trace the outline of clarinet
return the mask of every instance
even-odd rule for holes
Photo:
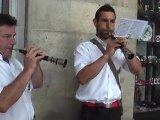
[[[42,59],[42,60],[52,62],[50,63],[55,63],[57,65],[62,65],[64,69],[65,66],[66,68],[67,63],[67,59],[57,58],[52,57],[48,56],[44,56]],[[20,53],[25,54],[28,52],[26,50],[14,48],[12,50],[18,51]],[[39,56],[41,55],[36,55]]]
[[[132,52],[128,49],[122,46],[120,47],[126,58],[130,60],[134,58],[134,56],[135,56],[133,52]],[[105,34],[109,37],[112,37],[115,41],[116,39],[116,37],[114,37],[114,33],[109,31],[108,30]]]

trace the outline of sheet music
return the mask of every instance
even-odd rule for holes
[[[121,18],[117,28],[115,31],[114,37],[119,37],[130,38],[139,39],[141,38],[146,26],[147,26],[148,22],[148,21],[141,20],[131,19],[125,18]]]

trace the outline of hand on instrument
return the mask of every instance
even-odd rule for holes
[[[126,47],[127,45],[127,39],[123,38],[117,38],[115,39],[116,43],[121,45],[121,47]]]
[[[107,44],[105,53],[103,54],[106,54],[110,56],[111,56],[115,53],[116,49],[123,47],[121,46],[126,46],[126,39],[121,38],[117,38],[109,37],[107,40]]]
[[[24,63],[24,69],[31,70],[33,72],[39,62],[44,56],[42,50],[40,48],[32,47],[27,47],[26,49],[27,53],[25,54]]]

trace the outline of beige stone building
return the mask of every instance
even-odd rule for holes
[[[9,8],[9,12],[17,17],[19,21],[18,31],[17,38],[17,45],[20,49],[28,45],[35,45],[41,47],[45,51],[46,55],[52,56],[56,58],[63,58],[69,60],[67,65],[64,69],[62,66],[47,62],[43,61],[42,64],[42,68],[44,72],[44,79],[45,77],[44,88],[33,91],[33,97],[32,97],[35,109],[36,115],[36,120],[78,120],[80,107],[80,103],[74,99],[75,94],[78,84],[75,78],[73,64],[73,50],[80,42],[88,40],[95,34],[95,30],[94,26],[92,22],[96,10],[102,5],[106,3],[112,4],[116,11],[117,15],[117,23],[121,17],[132,18],[137,18],[137,0],[9,0],[10,3]],[[123,99],[124,111],[123,120],[133,120],[133,110],[134,88],[134,82],[135,76],[127,72],[123,72],[121,75],[121,80],[123,95]],[[135,52],[136,44],[136,40],[128,40],[130,48]],[[18,54],[18,56],[22,61],[22,56]]]

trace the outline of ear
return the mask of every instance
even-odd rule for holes
[[[97,25],[97,20],[95,19],[93,19],[94,26],[96,27]]]

